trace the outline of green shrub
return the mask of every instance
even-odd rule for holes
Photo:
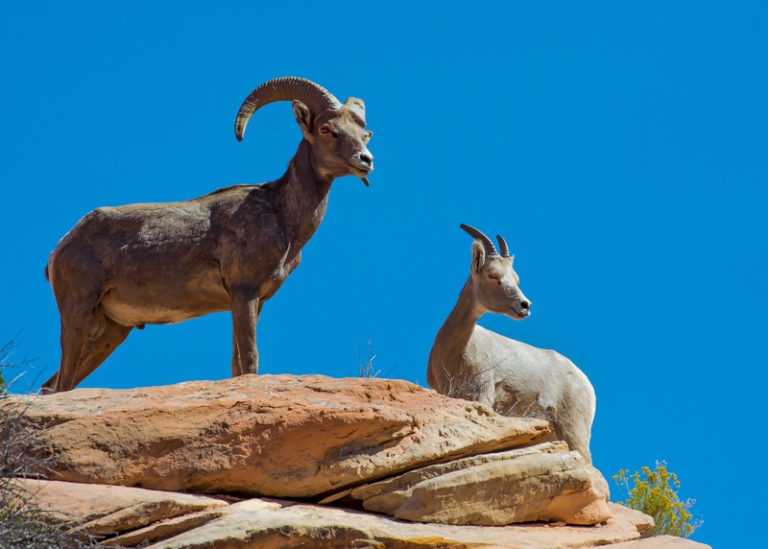
[[[698,521],[691,523],[692,515],[689,510],[696,501],[688,498],[685,502],[679,501],[678,494],[680,483],[676,474],[668,471],[665,462],[657,462],[655,470],[644,467],[630,475],[628,470],[620,470],[618,474],[612,477],[620,489],[625,500],[616,502],[627,507],[639,510],[653,517],[656,525],[645,535],[673,535],[687,538],[701,525],[702,521]]]

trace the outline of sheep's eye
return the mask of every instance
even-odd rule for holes
[[[493,280],[500,281],[500,276],[496,274],[492,273],[487,274],[488,278]]]
[[[325,134],[332,133],[332,130],[327,126],[321,126],[320,131],[320,132]]]

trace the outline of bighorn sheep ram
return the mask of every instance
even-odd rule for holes
[[[478,230],[466,225],[460,227],[476,239],[471,250],[472,263],[470,276],[460,293],[458,301],[437,334],[428,362],[427,383],[442,394],[479,401],[506,415],[526,415],[546,419],[552,422],[557,437],[591,461],[589,443],[596,402],[594,390],[586,376],[567,358],[552,350],[541,349],[502,336],[475,324],[485,312],[501,314],[519,320],[529,316],[531,304],[519,288],[519,278],[513,268],[513,259],[503,238],[499,235],[500,255],[490,239]]]
[[[255,328],[263,303],[273,296],[301,260],[301,250],[316,231],[325,213],[332,180],[352,174],[368,185],[367,176],[373,168],[373,157],[366,146],[373,132],[366,130],[364,101],[350,97],[343,105],[322,86],[301,78],[288,77],[270,80],[254,90],[243,103],[236,118],[235,134],[241,141],[248,121],[257,109],[275,101],[291,101],[303,138],[283,177],[260,185],[239,185],[220,189],[204,196],[184,202],[141,204],[99,208],[85,215],[52,251],[46,269],[60,312],[62,357],[58,372],[43,385],[43,393],[71,390],[100,365],[136,326],[179,322],[213,312],[231,310],[233,325],[232,376],[258,372],[258,359]]]

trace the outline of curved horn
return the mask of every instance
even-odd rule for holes
[[[484,234],[480,231],[472,227],[465,224],[461,224],[460,227],[474,238],[480,241],[483,245],[485,250],[486,256],[490,257],[491,256],[499,255],[492,241]]]
[[[255,111],[267,104],[279,101],[287,101],[298,100],[305,104],[314,115],[325,110],[338,108],[340,104],[336,97],[323,87],[306,79],[295,77],[283,77],[270,80],[257,87],[245,100],[239,110],[235,125],[236,140],[241,141],[249,120]]]
[[[509,258],[510,257],[509,253],[509,249],[507,244],[503,237],[501,235],[497,235],[497,239],[499,243],[500,250],[501,256],[505,258]]]

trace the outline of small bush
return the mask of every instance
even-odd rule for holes
[[[0,348],[0,548],[5,549],[46,549],[74,547],[99,547],[96,541],[71,521],[67,522],[55,518],[47,511],[37,505],[34,494],[15,479],[36,477],[35,471],[45,470],[45,459],[36,457],[37,438],[28,428],[25,419],[26,409],[16,405],[6,406],[9,397],[2,372],[8,368],[29,366],[27,360],[17,363],[11,363],[13,341]]]
[[[37,441],[27,428],[24,419],[25,410],[14,406],[3,406],[5,400],[9,398],[7,394],[0,397],[0,539],[2,548],[41,549],[75,547],[97,547],[96,542],[71,522],[64,523],[39,507],[35,500],[35,495],[16,479],[33,477],[32,470],[40,470],[44,465],[43,460],[31,457]]]
[[[13,365],[8,362],[12,353],[12,347],[13,343],[12,341],[5,344],[0,350],[0,396],[6,395],[8,387],[6,382],[3,376],[3,369]]]
[[[653,517],[656,525],[645,535],[672,535],[687,538],[701,525],[703,521],[698,521],[691,523],[692,515],[689,510],[696,501],[691,499],[682,502],[678,499],[679,481],[676,474],[668,471],[665,462],[657,462],[655,471],[646,466],[630,475],[628,470],[620,470],[618,474],[612,477],[622,492],[626,500],[616,502],[627,507],[641,511]]]

